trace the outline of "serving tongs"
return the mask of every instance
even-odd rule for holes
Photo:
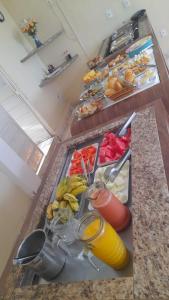
[[[88,186],[90,186],[91,182],[90,169],[90,162],[88,158],[88,160],[86,166],[83,158],[83,156],[81,160],[81,164],[83,171],[83,173],[87,181]]]
[[[112,167],[112,166],[106,168],[105,172],[104,173],[104,177],[107,184],[108,181],[113,182],[114,182],[115,179],[119,173],[121,169],[127,160],[130,158],[131,154],[131,149],[128,149],[121,158],[115,165],[115,166]]]
[[[136,112],[133,112],[132,114],[120,128],[116,133],[116,136],[120,137],[124,136],[127,132],[128,127],[130,126],[132,122],[135,118],[136,116]]]
[[[157,67],[156,64],[137,64],[138,67],[153,68],[156,68]]]

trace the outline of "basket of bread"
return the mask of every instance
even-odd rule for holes
[[[132,71],[130,70],[128,70],[125,75],[125,79],[121,79],[117,77],[110,76],[107,81],[105,85],[105,96],[111,100],[115,101],[120,97],[128,94],[132,92],[135,86],[134,83],[135,77]]]

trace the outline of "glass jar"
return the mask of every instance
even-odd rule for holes
[[[127,206],[123,205],[117,197],[110,191],[106,188],[104,183],[102,182],[97,182],[90,186],[88,190],[88,197],[90,200],[93,207],[93,208],[97,209],[104,219],[113,226],[114,229],[119,232],[123,230],[128,226],[131,219],[131,214]]]
[[[119,236],[109,223],[107,223],[96,211],[88,213],[81,218],[80,223],[78,230],[78,234],[80,239],[84,242],[86,242],[93,254],[105,263],[117,270],[123,269],[128,264],[129,260],[129,255],[128,251],[123,242]]]

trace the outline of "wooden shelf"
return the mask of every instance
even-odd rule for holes
[[[57,67],[56,66],[56,70],[42,79],[39,86],[42,87],[51,81],[55,78],[59,76],[61,74],[71,65],[77,60],[78,56],[78,54],[74,55],[69,61],[66,61]]]
[[[22,63],[29,59],[31,57],[39,52],[39,51],[47,46],[60,36],[62,34],[63,34],[64,31],[62,31],[64,30],[60,31],[51,36],[51,37],[42,44],[43,45],[38,48],[33,49],[31,52],[29,52],[23,59],[22,58],[20,62]]]

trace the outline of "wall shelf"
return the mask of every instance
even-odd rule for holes
[[[39,86],[42,87],[44,86],[55,78],[59,76],[61,74],[71,65],[77,60],[78,56],[78,54],[74,55],[69,61],[66,61],[60,65],[56,67],[56,70],[50,74],[46,75],[46,77],[44,77],[41,81]]]
[[[22,59],[21,60],[20,62],[22,63],[29,59],[31,57],[36,54],[51,43],[61,35],[62,35],[64,31],[62,30],[58,32],[53,35],[49,38],[38,48],[36,48],[31,51]]]

